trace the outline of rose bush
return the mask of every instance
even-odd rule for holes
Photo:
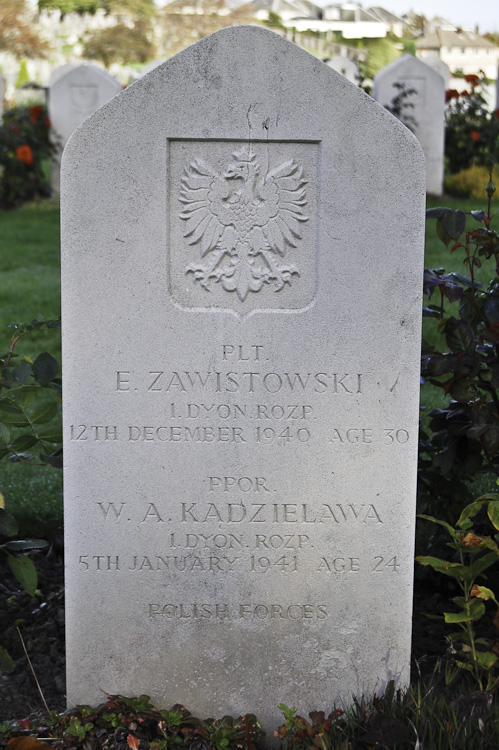
[[[43,165],[51,156],[55,148],[50,137],[50,122],[45,107],[41,105],[36,105],[29,108],[19,107],[11,109],[4,114],[3,122],[0,126],[0,209],[11,209],[37,197],[48,197],[50,193],[50,184],[44,173]]]

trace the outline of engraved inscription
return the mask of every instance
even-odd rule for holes
[[[194,159],[185,170],[181,185],[179,199],[183,206],[180,217],[185,223],[183,235],[189,245],[197,245],[204,263],[191,263],[184,269],[205,291],[211,291],[211,283],[219,283],[226,292],[234,292],[242,303],[250,292],[259,292],[267,284],[277,293],[296,276],[301,274],[295,264],[281,264],[280,260],[290,248],[296,248],[302,237],[301,224],[310,218],[303,212],[307,202],[303,168],[292,158],[270,169],[265,167],[249,145],[233,152],[223,171],[219,172],[200,158]]]

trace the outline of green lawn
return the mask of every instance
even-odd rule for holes
[[[6,352],[13,331],[7,327],[13,322],[27,322],[35,318],[44,319],[57,318],[60,314],[60,270],[59,207],[55,201],[45,201],[20,208],[16,211],[0,212],[0,269],[2,293],[0,299],[0,351]],[[0,463],[0,492],[4,495],[7,509],[17,517],[23,535],[42,536],[57,532],[62,528],[62,472],[47,466],[32,466],[28,464],[13,464],[4,459]],[[60,331],[48,330],[35,333],[24,338],[16,350],[34,359],[41,352],[48,351],[60,361]]]
[[[0,301],[0,350],[5,351],[9,343],[11,332],[8,326],[11,322],[25,322],[34,318],[43,319],[58,317],[60,313],[60,274],[59,209],[56,201],[46,201],[20,208],[15,211],[0,213],[0,267],[2,290]],[[62,473],[54,468],[15,464],[0,461],[0,491],[4,494],[7,506],[19,520],[24,534],[40,536],[62,529]],[[462,254],[450,252],[436,236],[434,220],[428,220],[426,230],[426,267],[467,272],[462,263]],[[60,335],[58,331],[43,331],[25,339],[18,351],[33,357],[43,351],[48,351],[60,361]],[[486,202],[468,201],[457,199],[429,200],[431,208],[440,205],[467,210],[486,208]],[[432,387],[424,386],[421,398],[426,411],[445,402],[441,393]],[[434,319],[424,319],[424,337],[437,341]],[[485,268],[480,271],[483,280],[490,278],[491,270]],[[470,217],[470,225],[479,225]]]

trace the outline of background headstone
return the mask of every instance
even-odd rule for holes
[[[437,53],[425,56],[424,62],[432,68],[443,77],[445,90],[449,89],[450,85],[451,76],[451,72],[449,66],[441,59]]]
[[[72,703],[98,703],[104,693],[147,694],[161,707],[180,702],[202,717],[255,711],[271,734],[279,723],[278,702],[308,710],[332,708],[333,702],[409,679],[418,415],[421,294],[424,218],[424,159],[415,137],[375,101],[318,60],[266,29],[234,26],[207,37],[138,81],[84,123],[66,146],[62,169],[66,590],[68,697]]]
[[[93,65],[89,64],[79,66],[69,63],[53,73],[49,89],[49,113],[56,142],[60,149],[58,154],[54,157],[52,167],[52,189],[55,194],[59,194],[60,166],[60,159],[63,149],[71,135],[81,123],[123,89],[121,84],[113,78],[105,71]]]
[[[411,122],[411,128],[421,144],[426,157],[427,190],[430,194],[441,195],[443,187],[444,131],[445,85],[443,77],[433,68],[411,55],[403,55],[380,71],[375,77],[373,95],[376,101],[385,106],[390,106],[399,92],[394,84],[403,83],[407,90],[412,89],[415,93],[405,100],[415,106],[405,108],[406,117],[414,118],[415,124]]]
[[[348,80],[352,83],[358,85],[359,79],[359,69],[357,63],[345,56],[337,55],[326,62],[329,67],[343,75]]]

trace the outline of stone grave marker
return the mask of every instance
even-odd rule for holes
[[[415,122],[410,125],[422,146],[426,160],[426,182],[427,190],[430,194],[441,195],[443,187],[444,130],[445,86],[444,78],[429,65],[407,53],[390,64],[375,76],[373,97],[384,106],[390,105],[399,92],[394,84],[400,83],[405,85],[406,89],[415,92],[405,100],[414,106],[404,108],[402,116],[414,118]]]
[[[348,80],[352,83],[358,85],[359,79],[359,69],[357,63],[349,58],[342,55],[337,55],[327,61],[327,65],[334,70],[340,73]]]
[[[69,63],[54,71],[52,75],[49,88],[49,113],[55,138],[60,151],[54,158],[52,166],[52,186],[54,193],[59,194],[60,168],[60,160],[63,149],[72,133],[76,130],[79,125],[99,108],[122,90],[121,84],[113,78],[105,71],[91,64],[79,65]]]
[[[89,118],[68,141],[62,164],[65,485],[68,699],[74,703],[99,703],[104,693],[147,694],[162,708],[179,701],[201,717],[256,712],[270,735],[280,722],[278,702],[306,710],[332,708],[333,702],[409,679],[418,415],[421,296],[424,214],[424,159],[415,137],[375,101],[318,60],[272,32],[256,27],[231,27],[207,37],[139,80]]]
[[[443,77],[445,90],[450,89],[451,73],[449,66],[441,59],[437,52],[433,54],[425,55],[423,62],[428,65],[432,68]]]

